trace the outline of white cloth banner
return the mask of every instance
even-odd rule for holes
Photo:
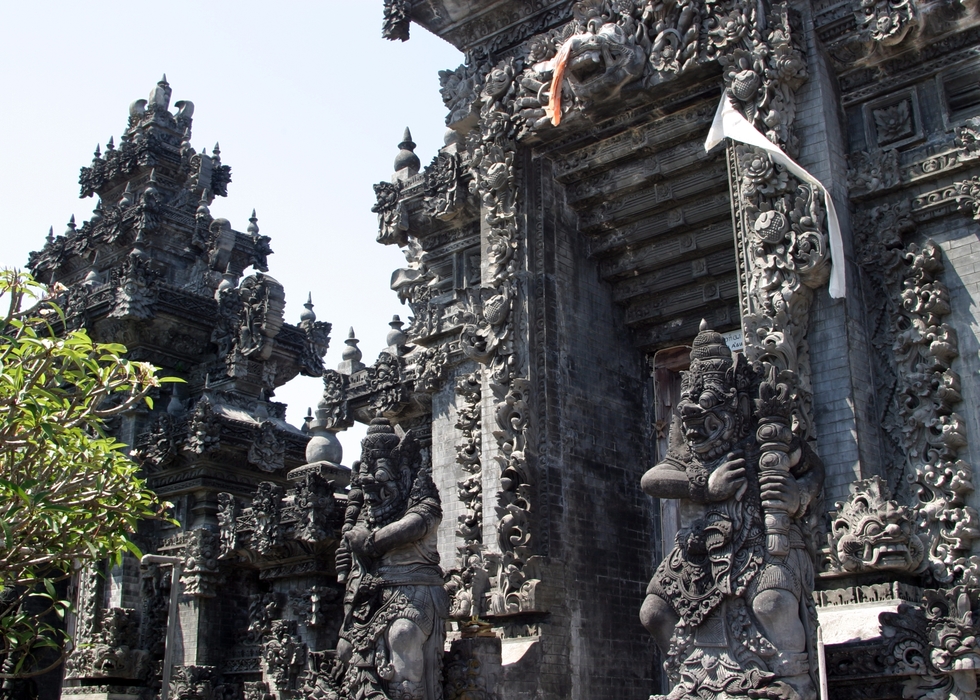
[[[839,222],[831,196],[824,186],[807,171],[788,156],[781,148],[770,141],[737,111],[726,92],[724,92],[705,142],[705,150],[710,151],[726,138],[757,147],[769,153],[774,161],[782,165],[794,175],[816,187],[823,196],[826,210],[831,260],[832,264],[829,285],[830,296],[842,299],[845,295],[845,262]]]

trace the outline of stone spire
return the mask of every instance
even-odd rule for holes
[[[358,340],[355,336],[353,327],[350,327],[349,335],[345,342],[346,346],[342,352],[342,361],[338,367],[338,372],[342,374],[350,375],[362,370],[365,366],[361,361],[362,353],[358,346]]]
[[[394,315],[389,325],[391,329],[388,333],[386,338],[387,346],[392,347],[399,348],[407,342],[407,336],[403,329],[403,323],[398,315]]]
[[[314,305],[312,302],[312,297],[311,293],[308,293],[308,299],[303,305],[305,310],[300,313],[300,325],[308,325],[312,323],[316,320],[316,315],[313,310]]]
[[[402,180],[407,179],[417,174],[420,169],[420,161],[418,157],[414,152],[416,145],[412,139],[410,129],[406,126],[403,136],[402,142],[398,144],[400,150],[395,159],[394,164],[395,177]]]

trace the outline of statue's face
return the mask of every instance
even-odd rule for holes
[[[572,37],[569,51],[567,75],[572,92],[581,100],[600,100],[618,94],[619,89],[642,74],[644,56],[635,43],[629,41],[620,26],[614,23],[605,23],[598,27],[594,33],[588,32]]]
[[[889,503],[877,508],[857,499],[854,506],[843,513],[832,523],[833,530],[840,538],[837,544],[837,554],[844,569],[850,571],[881,570],[913,571],[919,564],[924,556],[924,548],[921,540],[913,531],[913,525],[906,510]]]
[[[385,511],[386,507],[394,504],[401,498],[400,486],[397,476],[395,466],[387,457],[379,457],[372,468],[362,475],[361,482],[366,501],[373,511]]]
[[[737,393],[734,388],[727,387],[720,383],[694,381],[691,386],[684,389],[677,407],[680,414],[686,442],[693,453],[703,456],[713,456],[727,450],[733,446],[738,437]]]

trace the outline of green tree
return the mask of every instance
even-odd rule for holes
[[[125,551],[140,555],[131,537],[142,519],[162,517],[165,507],[137,476],[138,466],[125,454],[126,446],[105,433],[105,419],[133,409],[140,402],[150,403],[148,392],[162,381],[151,364],[124,360],[125,346],[95,343],[84,330],[64,332],[64,315],[42,287],[26,274],[4,269],[0,273],[0,311],[7,310],[0,324],[0,635],[0,680],[38,675],[55,667],[70,644],[57,621],[71,605],[58,594],[56,584],[87,564],[113,558],[120,561]],[[55,663],[35,663],[39,652]]]

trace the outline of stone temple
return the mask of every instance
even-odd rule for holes
[[[976,700],[980,653],[980,518],[974,486],[980,466],[980,346],[975,315],[980,296],[980,14],[975,0],[385,0],[383,36],[407,41],[411,22],[465,51],[466,63],[439,75],[447,111],[445,147],[423,168],[406,129],[392,174],[376,184],[379,243],[401,247],[408,262],[392,274],[391,288],[410,309],[410,323],[393,322],[387,348],[369,365],[352,337],[336,370],[322,366],[331,328],[307,305],[295,323],[283,318],[285,290],[267,271],[270,243],[253,216],[243,232],[208,212],[214,196],[226,196],[231,174],[217,147],[209,154],[191,147],[192,102],[174,102],[166,80],[131,105],[124,135],[81,170],[81,195],[99,198],[92,219],[47,242],[28,264],[39,280],[62,284],[68,320],[187,381],[162,389],[153,409],[127,415],[111,427],[140,461],[151,486],[174,503],[179,528],[148,523],[139,540],[152,561],[83,572],[72,585],[78,608],[69,626],[80,643],[57,679],[37,682],[41,696],[81,700],[372,700],[871,699]],[[323,396],[301,430],[287,424],[273,391],[299,373],[324,378]],[[343,461],[336,434],[356,422],[369,424],[362,452]]]

